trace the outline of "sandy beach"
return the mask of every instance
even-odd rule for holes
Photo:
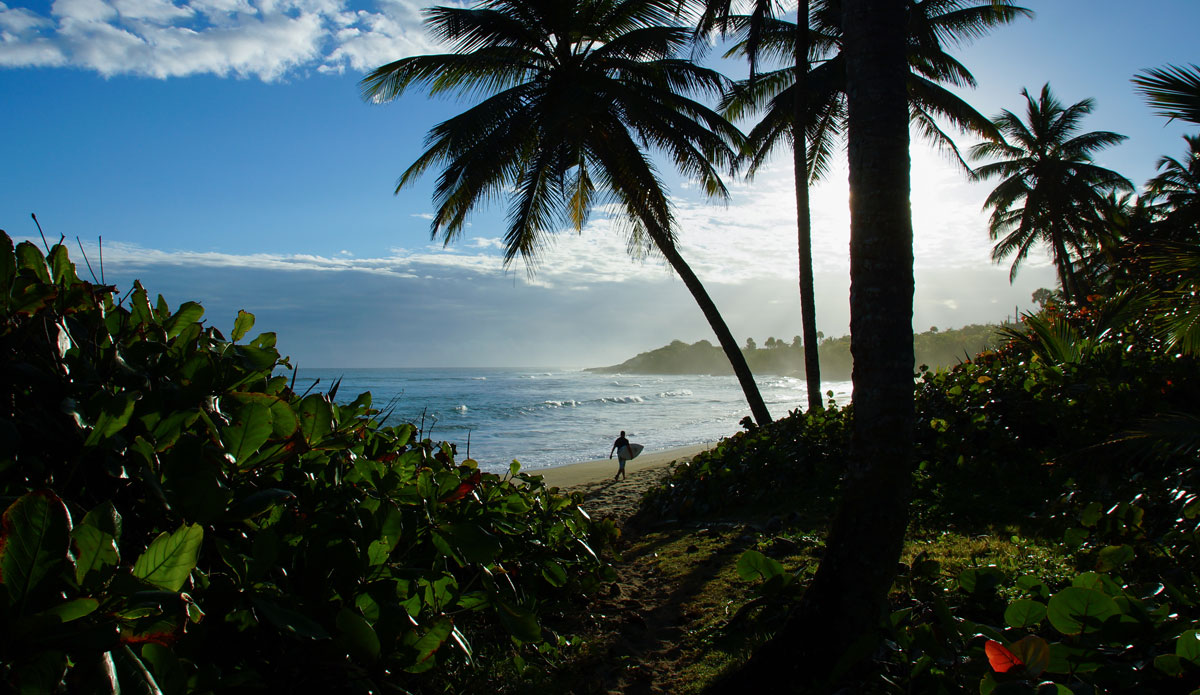
[[[544,469],[529,472],[542,475],[547,486],[566,488],[576,488],[599,482],[611,481],[618,468],[617,458],[614,457]],[[635,459],[626,463],[626,472],[631,482],[636,478],[645,477],[645,472],[664,468],[673,461],[689,460],[694,456],[715,446],[716,442],[711,442],[657,451],[645,451]]]

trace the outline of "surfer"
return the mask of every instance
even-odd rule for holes
[[[626,462],[630,457],[630,443],[626,436],[625,431],[621,431],[619,436],[614,442],[609,458],[611,459],[615,450],[617,455],[619,464],[619,468],[617,473],[614,477],[614,481],[626,477],[625,467]]]

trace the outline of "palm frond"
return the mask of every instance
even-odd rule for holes
[[[1146,457],[1195,456],[1200,450],[1200,415],[1194,412],[1177,411],[1165,413],[1140,421],[1137,426],[1119,434],[1109,443],[1119,443],[1140,445],[1138,453]]]
[[[1142,93],[1152,107],[1157,109],[1156,114],[1172,120],[1179,119],[1195,124],[1200,124],[1200,66],[1193,64],[1187,67],[1176,65],[1169,65],[1165,67],[1145,70],[1132,78],[1136,90]]]

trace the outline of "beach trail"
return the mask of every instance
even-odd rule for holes
[[[621,525],[636,512],[645,492],[659,483],[669,472],[669,463],[687,461],[697,454],[713,447],[715,443],[705,443],[653,452],[644,452],[637,458],[626,463],[627,480],[615,481],[614,476],[618,468],[617,459],[604,459],[534,471],[544,476],[545,485],[584,493],[583,508],[596,519],[605,518]]]
[[[605,458],[586,462],[550,468],[526,471],[542,475],[547,486],[582,489],[597,483],[612,482],[618,467],[617,460]],[[645,451],[637,458],[627,462],[626,467],[630,486],[641,487],[635,481],[639,479],[647,479],[649,472],[666,468],[671,462],[689,460],[697,454],[713,447],[716,443],[704,443],[658,451]]]

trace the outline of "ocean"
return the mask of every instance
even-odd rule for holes
[[[434,440],[455,443],[461,460],[469,453],[485,471],[506,471],[512,460],[519,460],[526,471],[607,457],[614,438],[624,429],[630,439],[653,451],[717,440],[740,430],[739,421],[750,413],[734,376],[678,375],[621,375],[589,373],[581,370],[495,369],[299,369],[294,388],[301,394],[315,383],[314,392],[325,392],[340,378],[336,401],[350,403],[362,392],[371,392],[375,409],[393,412],[388,423],[411,422]],[[808,403],[803,379],[766,375],[758,377],[759,387],[773,417],[780,417]],[[823,390],[833,390],[838,403],[850,402],[851,382],[825,382]]]

